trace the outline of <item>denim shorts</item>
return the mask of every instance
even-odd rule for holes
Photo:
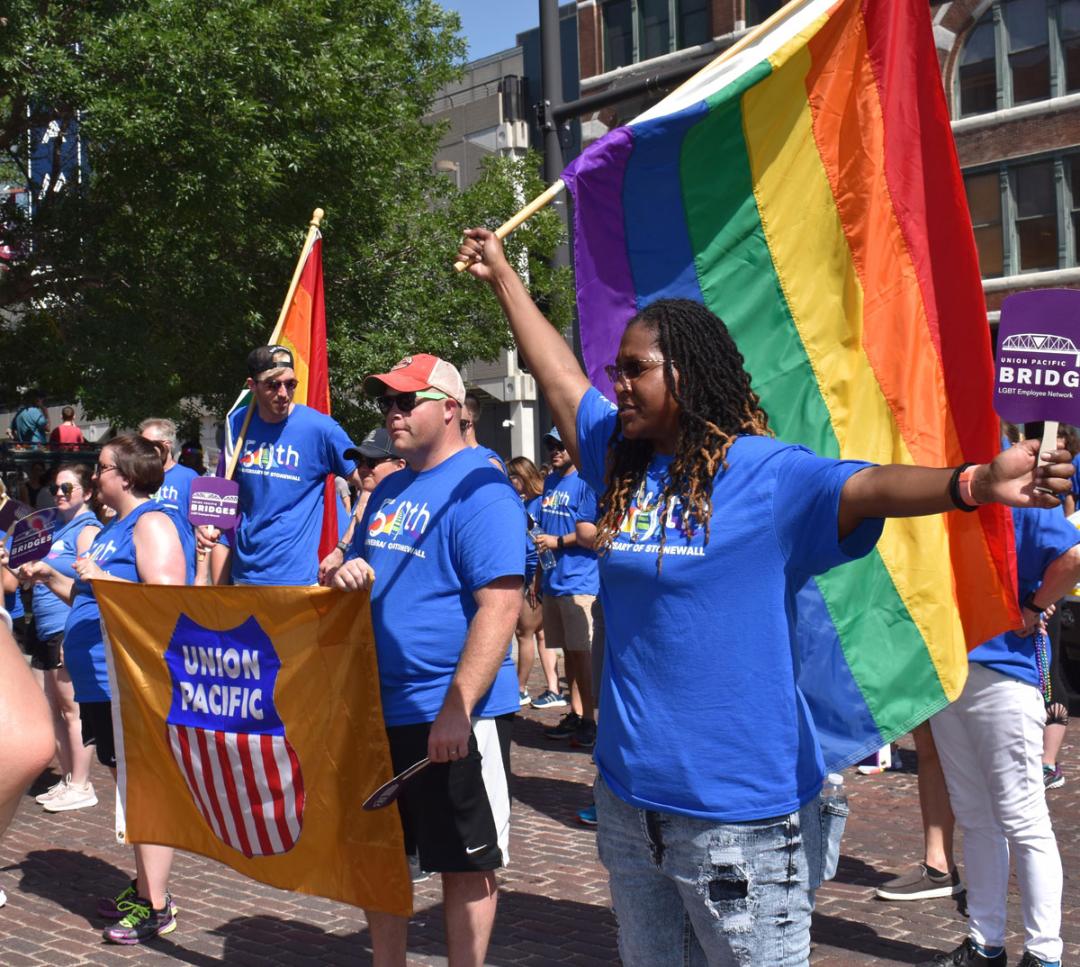
[[[629,967],[802,967],[808,963],[813,889],[820,883],[824,862],[821,809],[817,798],[792,814],[747,822],[724,823],[635,808],[614,795],[599,776],[595,785],[600,859],[608,870],[622,962]]]

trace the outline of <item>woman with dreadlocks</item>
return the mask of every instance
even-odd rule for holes
[[[820,745],[796,680],[794,595],[811,576],[870,552],[887,517],[934,514],[995,500],[1017,506],[1057,506],[1057,499],[1034,488],[1066,493],[1072,468],[1065,451],[1040,464],[1036,440],[1001,453],[991,464],[938,469],[831,460],[773,439],[739,351],[720,320],[697,302],[658,300],[630,320],[608,373],[614,385],[617,408],[591,387],[563,338],[544,320],[490,230],[468,229],[458,255],[473,276],[491,285],[583,478],[601,494],[597,534],[607,651],[601,691],[602,720],[595,752],[599,852],[608,870],[623,962],[629,965],[722,964],[791,967],[808,963],[811,891],[820,881],[819,798],[824,769]]]

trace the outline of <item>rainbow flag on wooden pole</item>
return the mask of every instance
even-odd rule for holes
[[[574,200],[574,256],[583,354],[592,382],[610,393],[602,367],[613,360],[627,320],[659,297],[687,297],[704,303],[728,324],[777,435],[828,456],[936,466],[989,461],[999,449],[998,421],[992,409],[992,356],[975,246],[940,77],[927,6],[923,0],[796,0],[662,102],[590,146],[563,174]],[[956,698],[967,676],[966,649],[1019,622],[1011,520],[1005,507],[982,507],[978,513],[889,521],[874,554],[818,578],[800,595],[801,686],[812,708],[830,767],[845,765],[909,730]]]
[[[283,345],[293,354],[298,385],[292,400],[328,415],[331,413],[322,264],[322,238],[319,227],[325,211],[315,209],[288,292],[268,345]],[[230,409],[226,419],[226,477],[232,479],[247,429],[253,404],[250,391],[244,389]],[[333,549],[338,540],[336,493],[332,476],[327,478],[324,497],[324,511],[319,546],[319,560]],[[242,407],[248,409],[239,437],[232,437],[230,416]]]

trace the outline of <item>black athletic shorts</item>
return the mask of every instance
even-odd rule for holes
[[[419,866],[425,871],[441,873],[489,871],[508,864],[509,816],[509,753],[513,714],[474,720],[468,756],[454,762],[432,764],[406,785],[398,801],[407,853],[418,856]],[[426,756],[430,723],[387,727],[393,768],[395,775]]]
[[[43,639],[38,636],[36,627],[29,632],[29,653],[31,657],[31,666],[36,669],[43,670],[53,670],[62,666],[61,658],[63,638],[62,631]]]
[[[96,702],[79,703],[81,719],[88,726],[96,747],[97,759],[104,765],[110,768],[115,768],[116,764],[114,737],[110,701]]]

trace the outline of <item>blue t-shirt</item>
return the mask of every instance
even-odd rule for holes
[[[840,492],[846,480],[867,464],[822,458],[805,449],[766,437],[742,436],[728,450],[728,469],[717,474],[713,486],[709,542],[700,526],[689,535],[681,529],[682,509],[676,498],[668,508],[662,569],[657,570],[660,517],[656,504],[672,460],[656,455],[611,547],[600,558],[601,601],[605,618],[605,663],[599,704],[603,708],[595,754],[596,765],[612,791],[633,806],[724,822],[741,822],[791,813],[818,794],[824,771],[822,753],[805,701],[796,684],[795,595],[809,577],[870,552],[881,532],[882,520],[866,520],[841,543],[837,535]],[[603,488],[606,447],[616,424],[616,408],[595,389],[588,390],[579,407],[576,421],[583,477],[597,489]]]
[[[348,556],[362,556],[376,571],[370,599],[385,721],[388,726],[432,722],[441,708],[465,644],[469,625],[478,610],[473,592],[501,577],[524,574],[523,513],[520,499],[505,476],[474,449],[466,448],[421,474],[407,468],[387,476],[372,493]],[[473,716],[492,717],[519,709],[516,674],[509,648],[492,687],[474,708]]]
[[[1080,454],[1072,459],[1074,469],[1074,473],[1071,479],[1072,487],[1072,493],[1075,498],[1080,499]]]
[[[76,578],[74,596],[64,631],[64,659],[74,686],[75,699],[80,702],[98,702],[111,700],[104,644],[100,624],[100,612],[91,584]],[[136,506],[124,519],[114,518],[101,529],[90,546],[88,555],[109,576],[139,583],[133,532],[137,521],[146,513],[161,510],[153,500]],[[174,519],[162,511],[169,520]]]
[[[286,419],[278,423],[265,423],[256,411],[251,417],[235,477],[240,485],[240,522],[236,527],[231,569],[233,584],[306,586],[316,583],[319,563],[318,555],[326,477],[332,473],[348,478],[355,466],[344,458],[344,451],[354,446],[345,432],[333,418],[298,403]],[[242,409],[232,415],[234,435],[239,436],[246,411]]]
[[[495,451],[479,443],[476,447],[472,448],[477,452],[485,456],[489,461],[494,461],[500,467],[504,474],[508,474],[508,470],[505,462],[501,456]]]
[[[74,564],[77,554],[77,542],[84,529],[90,527],[96,530],[101,528],[101,524],[93,514],[88,509],[54,531],[53,542],[45,560],[55,571],[69,578],[75,578]],[[64,630],[70,606],[43,584],[37,583],[33,587],[32,608],[36,635],[42,639],[58,634]]]
[[[575,469],[564,476],[554,471],[545,479],[539,517],[540,531],[556,537],[574,534],[578,508],[591,488]],[[596,595],[600,589],[596,554],[592,551],[576,545],[555,551],[556,565],[542,574],[542,590],[545,595],[559,596],[580,595]]]
[[[200,476],[193,470],[178,463],[164,473],[163,485],[151,497],[174,521],[179,535],[187,564],[187,579],[189,583],[193,580],[197,548],[193,527],[188,519],[192,482]]]
[[[525,585],[531,585],[539,564],[539,559],[536,545],[529,532],[530,518],[535,522],[539,520],[541,497],[537,496],[523,503],[526,514],[526,536],[525,549],[526,553],[525,562]]]
[[[20,590],[16,589],[15,591],[4,593],[4,607],[8,612],[11,618],[14,620],[25,616],[25,611]],[[8,532],[0,530],[0,543],[7,540]]]
[[[13,423],[13,430],[16,440],[27,443],[47,443],[46,427],[48,422],[46,413],[39,406],[29,406],[20,409],[16,414]]]
[[[1058,509],[1012,508],[1016,542],[1019,597],[1020,602],[1041,586],[1043,573],[1052,562],[1080,542],[1080,532]],[[1008,630],[969,651],[969,661],[977,662],[1006,675],[1039,687],[1038,671],[1035,656],[1035,636],[1021,637]]]

